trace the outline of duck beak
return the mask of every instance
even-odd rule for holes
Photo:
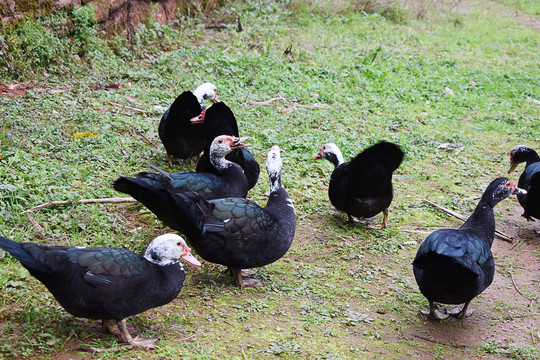
[[[182,259],[191,264],[198,267],[202,265],[201,264],[191,253],[191,249],[190,248],[186,246],[185,249],[184,253],[180,256]]]
[[[247,137],[241,137],[239,138],[235,138],[232,145],[231,146],[232,149],[238,149],[250,146],[252,145],[244,142],[251,138]]]
[[[215,92],[215,94],[214,98],[212,98],[209,100],[213,103],[215,103],[219,102],[217,93],[217,89]]]
[[[527,191],[523,189],[516,187],[512,193],[513,194],[518,194],[523,195],[527,194]]]
[[[317,152],[319,153],[313,154],[312,158],[313,156],[313,159],[321,159],[322,157],[321,151]]]
[[[509,174],[514,171],[518,164],[519,163],[513,163],[515,162],[511,161],[510,167],[508,171],[508,175]]]
[[[193,124],[200,124],[204,123],[205,116],[206,110],[203,110],[199,115],[194,117],[190,119],[190,123]]]

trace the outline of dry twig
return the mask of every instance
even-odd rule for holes
[[[37,229],[43,237],[45,234],[44,229],[36,222],[30,214],[31,213],[25,213],[25,214],[32,225],[37,228]]]
[[[136,128],[133,128],[133,129],[137,135],[138,135],[146,142],[150,145],[154,147],[156,149],[158,149],[158,146],[150,141],[149,139]]]
[[[294,111],[298,111],[298,108],[331,108],[331,106],[326,104],[317,103],[310,105],[304,105],[294,102],[291,100],[286,98],[280,93],[278,93],[277,97],[271,99],[266,101],[248,101],[244,104],[252,106],[275,106],[275,103],[279,101],[284,102],[285,106],[281,107],[277,106],[278,110],[286,114],[290,113]]]
[[[124,109],[136,112],[144,113],[144,114],[148,115],[150,114],[149,111],[144,110],[136,108],[121,104],[110,101],[107,101],[112,105],[118,107],[120,107]]]
[[[22,212],[21,214],[25,214],[48,207],[53,206],[63,205],[67,205],[75,203],[89,204],[90,203],[123,203],[138,202],[134,198],[130,197],[128,198],[106,198],[88,199],[84,199],[73,201],[49,201],[45,203],[35,206]]]
[[[513,275],[511,271],[509,271],[510,277],[513,285],[515,289],[521,296],[530,301],[532,300],[532,299],[523,294],[518,288],[514,280]]]
[[[128,197],[130,198],[110,198],[88,199],[84,199],[73,201],[49,201],[45,203],[35,206],[22,212],[21,214],[25,214],[32,225],[39,231],[41,235],[45,235],[44,229],[36,222],[30,214],[30,213],[50,206],[67,205],[75,203],[89,204],[90,203],[123,203],[138,202],[134,198]]]
[[[465,222],[467,218],[460,214],[444,207],[434,203],[426,199],[421,199],[426,202],[432,206],[445,212]],[[512,243],[513,242],[513,238],[502,232],[498,230],[495,230],[495,236],[504,241]]]
[[[427,341],[440,345],[452,347],[457,348],[466,348],[469,346],[465,345],[457,344],[452,344],[440,342],[436,340],[431,339],[418,334],[413,334],[413,336],[417,337],[426,341]]]

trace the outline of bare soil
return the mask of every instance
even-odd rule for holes
[[[513,19],[515,22],[534,29],[540,32],[540,15],[533,15],[522,12],[518,10],[511,9],[500,3],[492,1],[474,0],[466,0],[464,1],[460,1],[456,11],[463,13],[468,13],[474,10],[483,9],[495,14],[507,16]]]

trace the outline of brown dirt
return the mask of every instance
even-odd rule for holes
[[[483,10],[487,9],[491,13],[507,16],[511,18],[516,22],[525,26],[530,27],[540,32],[540,15],[533,15],[522,12],[518,10],[511,9],[500,3],[492,1],[474,0],[467,0],[463,1],[460,1],[456,11],[463,13],[468,13],[474,10],[482,9]]]
[[[15,97],[19,97],[25,95],[27,90],[33,88],[37,85],[36,84],[32,82],[33,83],[23,84],[19,83],[7,84],[0,84],[0,97],[8,96]]]

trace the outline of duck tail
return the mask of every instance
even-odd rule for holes
[[[130,195],[145,206],[152,212],[162,221],[168,226],[176,230],[182,231],[177,220],[177,211],[175,207],[175,203],[171,196],[174,191],[170,186],[166,184],[163,177],[157,174],[147,173],[138,173],[137,178],[121,177],[113,182],[113,188],[118,191]]]
[[[21,243],[14,241],[0,235],[0,248],[7,252],[21,263],[25,267],[30,270],[35,270],[45,272],[49,272],[50,270],[42,264],[35,258],[24,249]]]

